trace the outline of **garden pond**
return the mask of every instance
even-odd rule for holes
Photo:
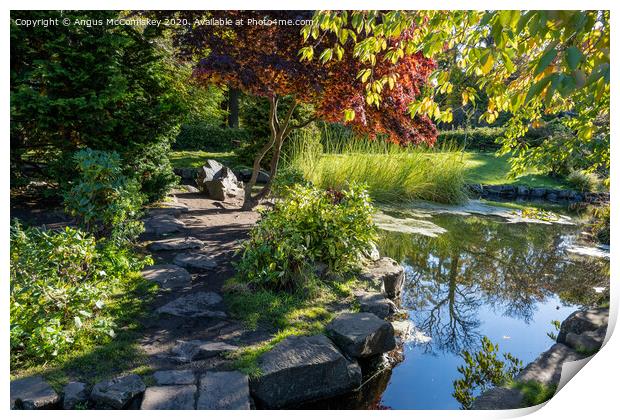
[[[560,322],[578,308],[603,302],[609,295],[609,255],[607,250],[595,247],[584,240],[583,225],[578,218],[545,211],[524,211],[472,201],[464,206],[441,206],[423,203],[410,209],[384,209],[377,216],[377,223],[380,228],[379,248],[382,255],[392,257],[405,267],[406,279],[401,303],[414,327],[414,333],[404,345],[404,359],[393,370],[382,372],[367,383],[363,389],[344,404],[351,408],[431,409],[459,409],[460,405],[453,396],[453,381],[461,376],[457,369],[463,362],[460,353],[465,349],[475,351],[484,335],[499,345],[499,354],[509,352],[521,360],[525,366],[553,344],[552,336],[557,332],[554,321]]]

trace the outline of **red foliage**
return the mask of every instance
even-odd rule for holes
[[[420,54],[406,56],[395,65],[378,57],[373,76],[376,80],[387,74],[395,74],[399,76],[392,90],[387,86],[383,89],[381,106],[367,105],[365,97],[364,84],[355,77],[364,66],[352,54],[352,48],[346,48],[341,60],[334,59],[323,65],[317,60],[300,62],[299,51],[304,45],[300,31],[302,27],[293,25],[274,25],[268,26],[243,24],[228,26],[192,25],[191,29],[176,35],[175,40],[183,56],[196,62],[194,76],[206,83],[225,83],[253,95],[269,97],[295,95],[298,101],[313,104],[317,116],[329,122],[343,122],[345,109],[354,109],[355,119],[346,123],[359,133],[366,133],[372,138],[379,134],[387,135],[390,141],[402,144],[434,143],[437,133],[434,124],[426,117],[416,117],[412,120],[407,112],[407,105],[416,99],[436,64]],[[313,12],[291,11],[213,11],[209,12],[183,12],[181,16],[192,22],[197,19],[224,18],[246,22],[250,19],[260,20],[266,17],[270,19],[298,20],[311,18]],[[314,47],[318,51],[333,44],[334,40],[326,36]]]

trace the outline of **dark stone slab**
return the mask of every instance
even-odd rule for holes
[[[543,353],[533,362],[529,364],[517,375],[516,380],[522,382],[534,381],[546,385],[557,385],[560,380],[562,369],[562,365],[567,362],[577,361],[585,357],[564,344],[556,343],[550,349]]]
[[[259,377],[251,379],[250,384],[252,395],[260,406],[267,408],[281,408],[304,402],[318,400],[323,398],[337,396],[348,392],[361,385],[361,370],[358,364],[347,359],[326,336],[317,335],[309,337],[288,337],[278,344],[270,351],[264,354],[259,358],[258,365],[262,373]]]
[[[159,235],[161,235],[184,231],[186,227],[184,223],[176,218],[173,214],[156,214],[144,220],[145,233],[149,233]],[[159,209],[159,211],[172,211],[167,209]]]
[[[224,318],[228,317],[225,313],[219,310],[214,310],[213,306],[221,302],[222,298],[219,294],[212,292],[199,292],[182,296],[157,309],[157,313],[165,314],[183,317],[203,317]]]
[[[395,313],[397,308],[395,304],[380,293],[357,291],[355,295],[360,306],[362,312],[367,312],[375,314],[378,317],[382,319],[386,319]]]
[[[197,389],[196,385],[172,385],[170,386],[162,386],[148,387],[145,392],[140,408],[142,410],[191,410],[195,409],[195,401]]]
[[[375,315],[371,313],[359,312],[361,313],[345,313],[338,316],[326,326],[326,334],[348,355],[355,358],[374,356],[394,349],[396,345],[394,337],[394,329],[390,323],[380,319]]]
[[[575,311],[567,318],[562,322],[560,330],[557,340],[560,343],[564,343],[566,339],[566,335],[570,332],[576,334],[580,334],[587,331],[593,331],[608,324],[609,312],[609,308],[594,308],[592,309]]]
[[[205,242],[193,237],[188,237],[186,238],[171,238],[152,242],[146,247],[151,251],[167,251],[176,250],[197,249],[201,249]]]
[[[570,331],[566,336],[565,344],[578,351],[579,352],[587,354],[592,354],[599,350],[602,346],[607,332],[607,326],[603,326],[594,331],[587,331],[580,334],[576,334]]]
[[[200,382],[199,395],[197,403],[197,409],[202,410],[250,410],[250,402],[249,381],[248,376],[237,371],[224,371],[222,372],[208,372],[200,378]]]
[[[74,409],[77,405],[81,405],[86,404],[89,398],[89,394],[87,384],[80,382],[69,382],[63,389],[63,409],[68,410]]]
[[[146,387],[140,376],[133,374],[119,377],[110,380],[101,382],[95,385],[91,394],[91,399],[99,408],[107,408],[120,409],[124,408],[132,402],[132,400],[140,395],[145,391]]]
[[[175,256],[173,263],[177,265],[188,269],[207,270],[212,270],[216,268],[217,264],[214,259],[205,254],[197,253],[180,253]]]
[[[153,377],[157,385],[163,386],[164,385],[188,385],[195,384],[196,380],[195,375],[193,371],[188,369],[189,370],[174,370],[158,371],[153,374]]]
[[[60,397],[46,381],[38,375],[15,380],[10,382],[10,403],[11,409],[25,409],[29,410],[36,409],[47,409],[54,408],[60,401]]]
[[[155,282],[163,289],[177,289],[186,287],[191,285],[191,275],[187,270],[174,264],[162,264],[160,265],[156,265],[145,267],[141,274],[146,279]]]
[[[519,391],[520,390],[502,387],[497,387],[488,390],[483,393],[473,402],[472,407],[473,410],[498,410],[517,409],[523,407],[523,394]]]
[[[359,276],[360,280],[367,282],[375,287],[379,286],[388,298],[395,298],[400,295],[404,281],[404,268],[394,260],[388,257],[384,257],[371,263]]]
[[[181,362],[187,362],[204,359],[216,356],[224,352],[235,351],[239,347],[222,342],[195,340],[188,341],[178,340],[176,346],[171,351],[175,359]]]

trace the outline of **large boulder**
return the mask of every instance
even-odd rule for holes
[[[586,331],[580,334],[577,334],[570,332],[566,335],[565,344],[578,351],[585,354],[591,354],[596,352],[602,347],[607,331],[607,326],[603,326],[594,331]]]
[[[363,270],[359,277],[363,281],[370,283],[370,285],[376,288],[380,288],[388,298],[395,298],[400,295],[405,278],[404,269],[399,263],[392,259],[387,257],[383,257],[378,260],[373,262]]]
[[[196,181],[199,189],[213,199],[223,201],[227,198],[239,196],[243,194],[243,190],[239,186],[239,182],[231,169],[222,165],[216,161],[208,159],[204,166],[199,169]]]
[[[197,405],[197,410],[250,410],[249,380],[247,375],[237,371],[224,371],[220,372],[208,372],[201,377],[200,384],[199,395]]]
[[[94,386],[90,398],[99,408],[107,408],[120,409],[124,408],[145,391],[146,387],[139,375],[131,374],[98,383]]]
[[[594,331],[608,324],[609,312],[609,308],[592,308],[594,309],[582,310],[578,310],[574,312],[562,322],[558,335],[557,342],[562,343],[566,343],[567,334],[571,332],[578,335],[588,331]]]
[[[346,358],[326,336],[322,335],[307,337],[298,336],[285,338],[270,351],[262,355],[258,361],[258,366],[262,374],[258,377],[251,380],[250,385],[252,394],[259,405],[268,408],[278,408],[290,406],[304,402],[313,401],[346,393],[361,385],[361,369],[357,363]]]
[[[585,357],[562,343],[556,343],[549,349],[543,353],[533,362],[529,364],[517,375],[516,380],[522,382],[534,381],[546,385],[558,385],[561,376],[563,363],[576,361]]]
[[[381,319],[385,319],[393,315],[397,309],[395,304],[380,293],[357,291],[355,295],[360,306],[361,312],[369,312],[374,314]]]
[[[10,382],[10,401],[11,409],[25,409],[29,410],[36,409],[48,409],[53,408],[60,402],[60,397],[46,381],[42,377],[38,375],[15,380]]]
[[[341,314],[326,326],[326,334],[348,355],[355,358],[363,358],[373,356],[393,350],[396,346],[394,335],[394,330],[392,324],[381,319],[371,313],[362,312],[358,313],[347,313]]]
[[[146,389],[140,408],[142,410],[193,410],[195,407],[195,397],[197,389],[196,385],[174,385],[170,386],[154,386]]]

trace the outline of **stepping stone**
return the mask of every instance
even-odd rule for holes
[[[198,410],[250,410],[250,397],[248,376],[237,371],[224,371],[222,372],[208,372],[200,378],[200,382],[199,395],[197,405]]]
[[[182,288],[191,285],[191,276],[189,272],[183,268],[173,264],[163,264],[161,265],[155,265],[147,267],[142,271],[142,276],[146,279],[157,283],[162,288],[168,290]]]
[[[188,212],[189,210],[188,206],[184,204],[176,203],[162,203],[156,207],[151,207],[147,209],[147,214],[150,216],[169,215],[177,217],[184,213]]]
[[[196,238],[192,237],[185,238],[171,238],[152,242],[146,247],[152,251],[161,251],[178,250],[193,249],[197,249],[201,248],[204,244],[204,242]]]
[[[157,385],[190,385],[195,383],[196,379],[193,370],[168,370],[166,371],[158,371],[153,374],[153,377]]]
[[[570,331],[566,336],[565,344],[581,353],[592,354],[599,350],[602,346],[607,332],[607,326],[603,326],[594,331],[587,331],[580,334],[576,334]]]
[[[261,372],[261,376],[251,379],[250,384],[252,395],[259,406],[266,408],[281,408],[307,401],[311,401],[344,394],[360,386],[362,377],[360,368],[357,362],[348,360],[325,335],[317,335],[309,337],[299,336],[288,337],[276,345],[273,349],[258,358],[258,367]]]
[[[10,382],[10,401],[11,409],[24,409],[28,410],[39,409],[50,409],[57,405],[60,400],[59,396],[48,383],[42,377],[38,375],[15,380]]]
[[[195,409],[195,399],[197,388],[195,385],[173,385],[171,386],[156,386],[147,388],[144,395],[140,408],[142,410],[191,410]]]
[[[576,361],[585,357],[574,350],[561,343],[556,343],[550,349],[543,353],[533,362],[529,364],[517,375],[516,380],[522,382],[534,381],[546,385],[557,385],[560,380],[562,369],[562,365],[566,362]]]
[[[88,401],[89,397],[87,386],[85,383],[77,382],[69,382],[63,389],[63,409],[67,410],[71,410],[75,408],[79,404],[84,404]]]
[[[362,357],[369,357],[393,350],[396,346],[393,327],[389,322],[382,320],[372,313],[359,312],[361,313],[345,313],[338,316],[326,326],[326,334],[348,355],[355,358]]]
[[[359,276],[360,280],[370,283],[370,285],[376,288],[380,288],[388,298],[395,298],[399,296],[401,292],[405,277],[403,267],[394,260],[387,257],[383,257],[378,260],[373,262],[367,267],[363,271]]]
[[[200,191],[199,189],[194,186],[190,185],[182,185],[181,187],[187,191],[185,192],[194,193],[199,193]]]
[[[377,293],[358,291],[355,295],[360,306],[362,312],[369,312],[374,314],[381,319],[386,319],[395,313],[397,308],[395,304],[381,294]]]
[[[185,224],[181,221],[175,218],[175,216],[171,214],[157,214],[148,218],[144,221],[145,233],[150,233],[158,235],[173,233],[177,232],[181,232],[185,230]]]
[[[173,262],[177,265],[188,269],[211,270],[217,267],[217,264],[214,259],[204,254],[196,253],[181,253],[176,255]]]
[[[176,346],[170,351],[179,362],[190,362],[196,360],[200,360],[216,356],[224,352],[234,351],[238,350],[238,346],[231,345],[223,342],[203,341],[198,340],[186,341],[178,340]]]
[[[488,390],[475,399],[472,405],[472,410],[501,410],[523,408],[523,394],[517,389],[501,387],[496,387]]]
[[[141,394],[145,391],[146,387],[140,376],[133,374],[114,378],[110,380],[101,382],[95,385],[91,394],[91,400],[96,403],[98,407],[107,408],[121,409],[127,406],[133,399]]]
[[[574,312],[562,322],[560,330],[557,340],[558,343],[565,343],[568,333],[580,334],[587,331],[593,331],[608,324],[609,312],[609,308],[593,308],[595,309],[579,310]]]
[[[227,318],[227,315],[222,311],[212,310],[211,307],[221,302],[222,298],[219,294],[212,292],[199,292],[180,297],[157,309],[156,312],[166,314],[183,317],[202,317]]]

